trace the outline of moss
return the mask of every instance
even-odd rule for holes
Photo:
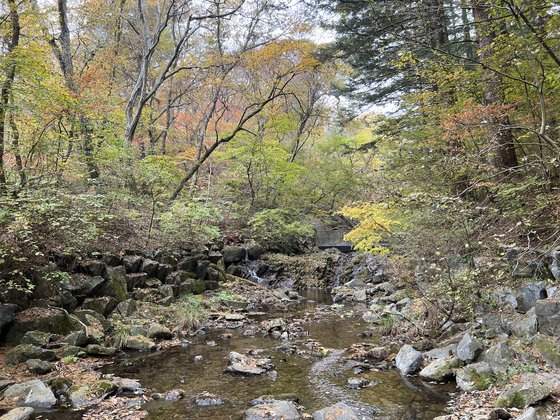
[[[474,371],[470,371],[469,374],[474,386],[477,390],[486,390],[492,386],[495,380],[494,376],[490,373],[486,374]]]
[[[91,392],[95,394],[98,398],[104,395],[109,394],[117,390],[118,386],[114,383],[110,381],[102,380],[95,382],[91,387]]]
[[[549,364],[556,368],[560,367],[560,347],[550,340],[545,338],[539,338],[537,337],[534,341],[534,347],[545,361]]]

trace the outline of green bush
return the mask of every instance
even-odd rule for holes
[[[298,253],[303,251],[311,245],[314,232],[312,227],[302,223],[296,219],[296,215],[284,209],[267,209],[253,215],[250,220],[247,230],[247,234],[269,251],[288,253]]]

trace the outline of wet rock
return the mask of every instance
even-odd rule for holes
[[[194,362],[197,363],[201,363],[203,361],[203,357],[202,355],[198,355],[194,357]]]
[[[538,324],[538,331],[544,334],[560,336],[560,298],[551,298],[549,299],[539,300],[536,304],[535,311]]]
[[[26,361],[26,365],[27,369],[33,373],[40,374],[40,375],[48,373],[54,370],[55,366],[49,362],[37,359],[30,359]]]
[[[246,258],[247,252],[244,248],[237,246],[225,246],[222,251],[224,262],[227,264],[238,263],[242,261]]]
[[[275,330],[284,330],[285,328],[285,321],[281,318],[276,318],[271,320],[263,321],[261,324],[265,331],[269,332],[269,333]]]
[[[111,382],[115,383],[122,392],[132,392],[136,394],[142,394],[144,391],[140,383],[136,380],[127,378],[113,377]]]
[[[329,407],[314,412],[313,416],[313,420],[359,420],[360,418],[355,410],[346,404],[342,402]]]
[[[457,385],[462,391],[468,392],[476,390],[480,390],[480,391],[488,389],[497,380],[489,364],[485,362],[479,362],[477,363],[471,364],[461,369],[456,372],[456,379]]]
[[[86,347],[86,353],[89,355],[93,356],[106,357],[110,357],[115,355],[117,351],[117,349],[113,347],[107,347],[96,344],[91,344]]]
[[[555,368],[560,368],[560,345],[545,336],[538,335],[533,338],[533,346],[540,356],[550,365]]]
[[[9,365],[14,365],[25,362],[27,360],[32,359],[36,359],[48,361],[52,361],[56,359],[56,355],[54,351],[45,349],[29,344],[21,344],[11,349],[6,355],[6,363]]]
[[[29,331],[24,334],[21,340],[21,344],[31,344],[35,346],[41,347],[45,346],[53,340],[54,334],[42,332],[43,331]]]
[[[525,313],[535,306],[537,300],[546,298],[546,292],[543,282],[526,285],[519,291],[516,297],[517,301],[517,310],[520,312]]]
[[[243,355],[233,351],[229,353],[228,358],[230,364],[227,369],[227,372],[232,373],[250,376],[255,375],[260,375],[275,368],[268,358],[255,358]]]
[[[400,373],[404,375],[408,375],[416,373],[420,369],[423,359],[422,353],[416,350],[410,345],[404,345],[400,350],[397,355],[395,360],[396,366]]]
[[[500,395],[496,401],[496,407],[507,408],[517,408],[522,409],[534,404],[549,397],[551,390],[548,386],[533,382],[529,382],[521,384],[515,385],[507,389]]]
[[[251,401],[251,405],[257,405],[275,402],[278,401],[287,401],[292,402],[297,404],[300,400],[298,396],[294,394],[279,394],[277,395],[263,395]]]
[[[108,269],[106,275],[107,281],[103,288],[103,293],[104,295],[113,297],[119,302],[123,301],[129,298],[127,281],[125,267],[121,266],[117,266]]]
[[[139,335],[135,335],[137,336],[132,336],[128,337],[126,341],[125,348],[130,350],[137,351],[151,351],[155,349],[156,345],[153,341],[146,337]]]
[[[100,290],[105,282],[105,279],[101,276],[88,276],[81,274],[74,274],[66,281],[62,284],[62,289],[71,293],[72,295],[85,297],[90,296],[94,294]]]
[[[173,338],[173,334],[170,329],[160,324],[156,323],[152,323],[149,327],[147,333],[147,337],[151,339],[158,339],[169,340]]]
[[[37,379],[29,381],[11,386],[4,391],[4,397],[13,401],[16,405],[41,409],[49,409],[56,404],[56,398],[52,391],[41,381]]]
[[[483,349],[482,343],[475,337],[470,333],[466,333],[458,344],[457,347],[457,357],[466,363],[470,363],[474,361],[479,356]]]
[[[367,387],[370,385],[370,381],[363,378],[353,377],[354,378],[349,378],[347,381],[347,387],[350,389],[359,389]]]
[[[419,376],[423,379],[433,381],[442,382],[451,379],[455,376],[455,370],[463,366],[464,362],[457,357],[453,356],[448,356],[450,357],[436,359],[429,364],[423,369],[420,371]]]
[[[110,381],[102,380],[96,382],[91,385],[73,386],[68,391],[69,400],[72,406],[76,408],[84,408],[98,403],[105,398],[115,393],[118,388],[116,384]]]
[[[270,403],[258,405],[245,411],[245,420],[297,420],[301,418],[294,404],[288,401],[276,401]]]
[[[169,401],[177,401],[184,398],[184,391],[183,391],[179,389],[175,389],[162,393],[164,394],[158,393],[152,394],[152,398],[157,400],[158,399],[163,399]]]
[[[483,358],[483,361],[487,362],[495,373],[506,372],[508,368],[512,366],[515,355],[515,351],[505,342],[499,342],[487,350]]]
[[[6,343],[10,344],[19,343],[24,334],[30,331],[41,331],[47,333],[62,335],[66,335],[73,331],[81,330],[82,326],[74,319],[62,311],[52,308],[41,308],[35,307],[17,313],[11,323],[5,327],[5,334],[4,339]]]
[[[537,319],[535,311],[535,308],[531,308],[527,313],[525,317],[519,320],[513,324],[511,328],[514,335],[521,338],[525,338],[532,337],[537,331]]]
[[[220,406],[224,404],[224,402],[222,399],[218,397],[213,394],[206,392],[204,392],[196,397],[195,400],[196,405],[204,407],[207,406]]]
[[[115,298],[108,296],[102,296],[104,297],[88,298],[84,301],[82,305],[82,309],[87,310],[92,310],[104,316],[108,316],[116,307],[118,302]]]
[[[0,415],[0,420],[27,420],[32,417],[34,413],[34,409],[31,407],[19,407],[11,410],[7,413],[1,416]]]
[[[0,335],[2,332],[3,328],[11,322],[17,309],[17,305],[11,304],[0,304]]]

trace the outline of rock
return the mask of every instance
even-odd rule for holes
[[[245,413],[245,420],[297,420],[301,418],[294,404],[288,401],[277,401],[265,404],[261,404],[249,409]]]
[[[224,262],[227,264],[238,263],[242,261],[246,258],[247,253],[245,249],[241,247],[237,246],[225,246],[222,251]]]
[[[107,265],[112,267],[122,265],[123,261],[121,257],[117,255],[107,254],[106,254],[102,256],[102,262]]]
[[[137,305],[135,300],[131,299],[128,299],[124,301],[119,303],[116,307],[116,311],[123,317],[129,317],[134,314],[137,310]]]
[[[452,355],[456,352],[457,346],[452,344],[449,345],[444,347],[436,348],[433,349],[424,353],[424,357],[430,359],[434,359],[445,358]]]
[[[173,267],[171,265],[167,264],[160,264],[158,267],[157,276],[156,276],[159,280],[164,281],[169,274],[173,271]]]
[[[0,391],[1,391],[10,386],[14,384],[16,382],[10,379],[0,379]]]
[[[81,274],[74,274],[67,281],[62,284],[62,289],[68,291],[73,295],[78,296],[85,297],[93,295],[101,289],[106,280],[100,276],[88,276]]]
[[[0,335],[1,335],[3,328],[11,322],[17,309],[17,305],[11,304],[0,304]]]
[[[82,305],[82,309],[88,310],[92,310],[104,316],[108,316],[116,307],[118,302],[115,298],[108,296],[102,296],[104,297],[88,298],[84,301]]]
[[[560,336],[560,298],[550,298],[548,299],[540,300],[536,303],[535,310],[538,326],[538,331],[544,334]]]
[[[126,392],[132,392],[136,394],[141,394],[144,392],[140,383],[133,379],[114,377],[111,381],[116,384],[121,391]]]
[[[105,398],[115,392],[119,388],[116,384],[110,381],[100,380],[91,385],[73,386],[68,390],[69,400],[72,406],[76,408],[84,408],[98,403]]]
[[[113,347],[107,347],[96,344],[91,344],[86,347],[86,352],[88,355],[95,356],[106,357],[110,357],[115,355],[117,351],[117,349]]]
[[[19,343],[22,337],[29,331],[39,331],[53,334],[66,335],[73,331],[77,331],[82,329],[80,323],[60,310],[52,308],[41,308],[35,307],[20,312],[15,315],[14,319],[5,329],[4,341],[9,344],[15,344]]]
[[[488,420],[508,420],[512,418],[512,416],[506,409],[500,408],[496,408],[491,411],[488,416]]]
[[[55,350],[56,355],[60,359],[71,356],[78,357],[81,355],[85,355],[85,351],[81,348],[77,346],[67,345],[62,347]]]
[[[202,355],[198,355],[194,357],[194,362],[197,363],[201,363],[203,361],[203,357]]]
[[[41,347],[45,346],[53,340],[54,334],[42,332],[43,331],[29,331],[25,333],[20,342],[23,344],[31,344],[35,346]]]
[[[139,335],[135,335],[137,336],[132,336],[128,337],[125,344],[125,348],[130,350],[137,351],[151,351],[155,349],[156,345],[153,341],[146,337]]]
[[[176,401],[181,399],[184,398],[184,391],[183,391],[179,389],[174,389],[161,394],[158,393],[152,394],[152,398],[156,400],[159,399],[163,399],[169,401]]]
[[[367,300],[367,294],[365,289],[354,290],[352,300],[356,301],[357,302],[366,302]]]
[[[25,362],[30,359],[36,359],[48,361],[52,361],[56,359],[56,355],[54,351],[45,349],[29,344],[21,344],[11,349],[6,355],[6,363],[9,365],[14,365]]]
[[[521,338],[525,338],[532,337],[537,331],[537,321],[536,312],[535,308],[531,308],[527,313],[525,317],[519,320],[513,324],[511,328],[514,335]]]
[[[162,282],[157,278],[150,277],[145,280],[144,285],[147,288],[156,288],[162,285]]]
[[[4,391],[4,397],[12,400],[16,405],[41,409],[49,409],[56,404],[56,398],[52,391],[41,381],[37,379],[29,381],[11,386]]]
[[[196,397],[195,400],[196,405],[201,406],[220,406],[224,404],[224,401],[220,398],[210,393],[206,392],[204,392]]]
[[[109,296],[113,297],[119,302],[123,301],[129,298],[127,281],[125,267],[121,266],[117,266],[108,269],[106,275],[107,282],[103,288],[103,294]]]
[[[34,413],[34,409],[31,407],[19,407],[11,410],[7,413],[1,416],[0,415],[0,420],[27,420],[31,418]]]
[[[453,356],[448,356],[450,357],[436,359],[429,364],[423,369],[420,371],[419,376],[423,379],[433,381],[442,382],[450,379],[455,376],[455,369],[463,366],[464,362],[457,357]]]
[[[533,338],[533,346],[540,356],[550,365],[555,368],[560,368],[560,346],[552,340],[540,335],[538,335]]]
[[[54,370],[56,368],[53,364],[46,361],[41,360],[37,359],[30,359],[26,361],[26,365],[27,369],[33,373],[40,374],[40,375],[48,373]]]
[[[457,355],[460,359],[466,363],[470,363],[474,361],[479,356],[483,349],[482,343],[478,340],[470,333],[466,333],[458,344],[457,349]]]
[[[144,259],[141,266],[141,271],[145,273],[149,277],[158,277],[158,274],[159,262],[149,259]]]
[[[404,375],[408,375],[416,373],[420,369],[423,359],[422,353],[416,350],[410,345],[404,345],[400,350],[397,355],[395,360],[396,366],[400,373]]]
[[[347,387],[350,389],[359,389],[364,388],[370,385],[370,381],[366,379],[354,377],[355,378],[349,378],[347,381]]]
[[[66,336],[62,341],[63,342],[67,344],[72,346],[85,347],[89,342],[89,338],[84,331],[76,331]]]
[[[358,420],[360,419],[356,411],[346,404],[342,402],[329,407],[314,412],[313,416],[313,420]]]
[[[102,276],[104,275],[106,270],[106,266],[102,261],[96,260],[87,260],[89,261],[84,261],[80,264],[83,270],[88,274],[92,276]]]
[[[462,391],[468,392],[476,390],[480,390],[480,391],[488,389],[496,380],[496,378],[489,364],[485,362],[480,362],[472,364],[460,369],[456,372],[456,379],[457,385]]]
[[[263,321],[261,324],[263,327],[267,332],[271,332],[275,330],[284,330],[285,328],[285,321],[281,318],[276,318],[271,320]]]
[[[145,287],[145,283],[148,278],[147,274],[145,273],[128,273],[130,274],[126,274],[127,290],[129,292],[133,291],[133,289],[138,288]]]
[[[248,258],[251,260],[257,260],[263,255],[265,251],[264,247],[257,243],[253,241],[245,245],[246,250]]]
[[[198,259],[195,273],[197,279],[203,280],[207,278],[209,269],[210,267],[210,261],[206,260],[199,260]]]
[[[551,390],[548,386],[532,382],[527,382],[510,387],[501,394],[496,401],[496,407],[507,408],[515,408],[522,409],[534,404],[549,397]]]
[[[528,407],[520,416],[516,417],[516,420],[544,420],[547,418],[546,415],[541,414],[535,407]]]
[[[279,394],[275,395],[262,395],[255,399],[251,401],[251,405],[257,405],[275,402],[280,401],[287,401],[292,402],[297,404],[300,400],[298,396],[294,394]]]
[[[275,368],[269,359],[264,358],[258,359],[243,355],[233,351],[229,353],[228,358],[230,364],[227,369],[227,372],[232,373],[250,376],[253,375],[260,375]]]
[[[59,398],[63,396],[66,396],[69,390],[72,385],[72,381],[70,379],[60,376],[48,379],[47,382],[48,385],[53,392],[56,397]]]
[[[505,342],[499,342],[487,350],[483,358],[483,361],[487,362],[495,373],[506,372],[508,368],[512,366],[513,361],[515,357],[515,351]]]
[[[546,298],[546,291],[544,286],[542,282],[526,285],[519,291],[516,297],[517,301],[517,310],[520,312],[525,313],[535,306],[537,300],[544,299]]]
[[[147,334],[148,338],[153,339],[160,339],[169,340],[173,338],[173,333],[166,327],[160,324],[156,323],[152,323],[149,327]]]
[[[126,271],[128,273],[135,273],[139,272],[142,266],[143,260],[144,259],[140,256],[136,255],[130,255],[123,257],[122,261],[123,267]]]

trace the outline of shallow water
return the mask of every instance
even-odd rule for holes
[[[163,392],[176,388],[185,390],[185,399],[177,401],[153,400],[144,406],[152,419],[240,419],[252,400],[262,395],[296,394],[308,413],[340,401],[344,401],[359,410],[362,414],[385,419],[429,419],[442,414],[449,398],[450,387],[429,385],[413,378],[403,378],[394,370],[383,372],[366,372],[361,376],[372,381],[381,381],[379,385],[359,390],[351,390],[346,387],[346,380],[354,375],[348,365],[338,357],[343,349],[357,342],[364,341],[356,335],[365,328],[359,316],[344,316],[330,313],[315,323],[304,325],[310,336],[293,341],[300,344],[310,339],[317,340],[326,348],[332,349],[327,357],[320,359],[291,355],[277,348],[282,344],[281,340],[261,336],[247,337],[242,335],[242,329],[229,331],[234,336],[226,340],[219,337],[224,331],[214,331],[199,337],[193,337],[189,346],[151,354],[135,355],[105,369],[105,372],[136,379],[153,392]],[[223,373],[228,364],[226,357],[231,350],[243,353],[253,349],[260,349],[264,352],[257,357],[271,356],[279,377],[275,383],[264,377],[242,377]],[[318,292],[307,294],[307,301],[291,313],[295,318],[313,310],[318,303],[329,303],[328,295]],[[224,405],[216,407],[197,407],[193,397],[205,391],[217,395],[225,401]],[[193,358],[201,354],[205,360],[201,363],[195,363]],[[218,345],[212,348],[205,343],[213,339]]]

